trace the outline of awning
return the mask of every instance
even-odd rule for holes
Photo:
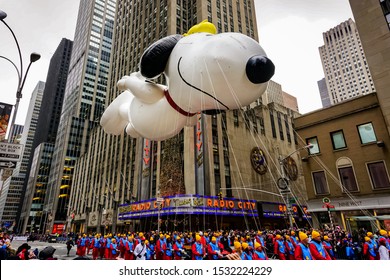
[[[380,216],[352,216],[347,218],[352,219],[359,221],[368,221],[385,220],[390,220],[390,215],[384,215]]]
[[[330,198],[331,200],[330,204],[334,206],[333,211],[346,211],[357,210],[380,209],[390,209],[390,196],[363,197],[359,197],[355,196],[353,200],[349,197],[335,198]],[[307,203],[308,207],[307,211],[310,213],[317,212],[323,212],[328,210],[322,206],[325,206],[321,199],[316,199],[314,200],[309,200]]]

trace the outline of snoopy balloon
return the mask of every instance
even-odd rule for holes
[[[147,48],[141,57],[139,71],[124,77],[117,83],[119,89],[123,91],[106,109],[100,121],[101,126],[107,133],[118,135],[125,129],[127,134],[133,137],[142,137],[152,140],[165,140],[179,133],[184,126],[196,124],[196,116],[197,112],[214,113],[223,110],[237,109],[248,105],[260,97],[266,89],[267,83],[273,75],[275,67],[262,48],[256,41],[249,37],[240,33],[224,33],[216,34],[216,29],[214,25],[205,21],[189,29],[187,34],[164,37]],[[164,73],[168,85],[157,84],[151,80]]]

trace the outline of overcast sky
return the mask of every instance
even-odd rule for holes
[[[321,108],[321,103],[317,83],[324,76],[319,55],[318,48],[323,45],[322,34],[340,23],[353,17],[348,0],[255,0],[256,11],[260,43],[276,66],[276,73],[272,80],[282,85],[282,90],[298,98],[298,105],[302,114]],[[41,59],[32,65],[25,84],[16,121],[19,124],[24,124],[31,94],[39,80],[45,81],[50,60],[62,38],[67,38],[73,40],[79,4],[79,0],[0,0],[0,9],[8,14],[5,20],[13,30],[19,42],[23,58],[24,72],[29,64],[29,56],[31,52],[41,53]],[[18,80],[16,71],[12,64],[0,58],[0,102],[15,104]],[[17,49],[11,34],[4,24],[0,22],[0,55],[9,58],[19,67],[19,59]]]

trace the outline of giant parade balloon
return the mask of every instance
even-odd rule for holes
[[[229,32],[216,34],[216,26],[206,21],[194,26],[184,35],[171,35],[158,40],[147,48],[140,59],[139,71],[124,77],[118,81],[117,86],[122,92],[106,109],[100,121],[101,126],[109,134],[120,135],[125,128],[126,133],[132,137],[142,137],[152,140],[165,140],[177,134],[186,126],[190,126],[196,124],[196,114],[202,112],[210,114],[226,110],[238,109],[247,105],[260,98],[266,89],[268,82],[274,74],[275,67],[262,48],[255,40],[243,34]],[[166,77],[166,85],[159,84],[153,81],[162,74]]]

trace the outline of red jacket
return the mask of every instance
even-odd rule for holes
[[[331,260],[331,258],[328,253],[326,249],[324,247],[324,250],[326,255],[324,256],[323,257],[317,249],[316,245],[312,243],[310,243],[309,246],[310,252],[313,258],[313,260]],[[321,246],[323,246],[321,241]]]

